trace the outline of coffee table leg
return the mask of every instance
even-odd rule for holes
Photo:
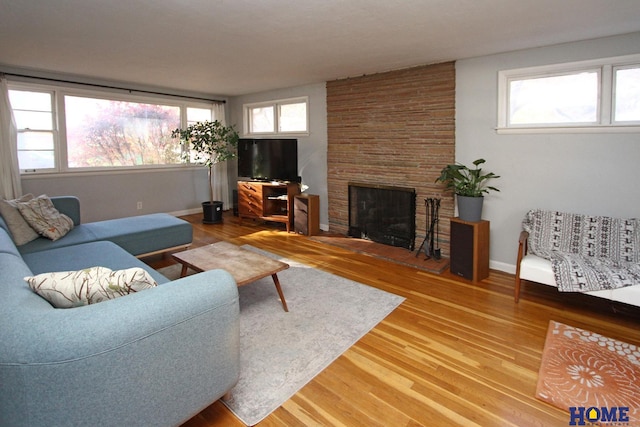
[[[185,277],[187,272],[187,268],[188,268],[186,264],[182,264],[182,267],[180,277],[181,278]]]
[[[278,293],[281,299],[284,310],[287,312],[289,311],[286,303],[284,295],[281,288],[277,274],[273,274],[272,277]]]

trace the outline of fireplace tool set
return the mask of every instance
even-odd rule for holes
[[[440,248],[435,249],[435,244],[439,243],[439,208],[441,199],[437,198],[425,198],[427,232],[425,238],[421,244],[415,256],[418,257],[424,247],[425,256],[426,256],[425,260],[432,258],[438,261],[441,257],[441,252]]]

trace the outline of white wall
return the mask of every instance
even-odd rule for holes
[[[598,215],[629,217],[640,217],[640,179],[638,174],[640,158],[640,137],[639,133],[557,134],[498,135],[495,130],[497,122],[497,92],[498,70],[518,68],[640,53],[640,33],[501,54],[458,61],[456,67],[456,161],[467,164],[478,158],[486,158],[486,170],[494,172],[502,177],[492,183],[502,191],[485,197],[483,218],[491,221],[491,268],[515,273],[517,242],[523,216],[531,208],[541,208]]]
[[[80,199],[82,222],[88,222],[150,213],[165,212],[180,214],[201,211],[201,202],[209,199],[206,167],[176,170],[148,171],[94,174],[69,174],[58,176],[30,176],[22,179],[23,193],[46,194],[50,196],[73,195]],[[142,202],[142,209],[137,210],[137,202]]]
[[[298,171],[303,183],[309,186],[305,193],[320,195],[320,224],[322,229],[328,230],[327,157],[327,126],[326,103],[326,83],[316,84],[271,91],[255,94],[234,97],[229,100],[229,108],[230,114],[228,122],[236,125],[237,129],[242,133],[243,113],[242,109],[243,104],[307,96],[309,97],[310,132],[309,136],[298,137]],[[235,183],[236,175],[230,180]]]

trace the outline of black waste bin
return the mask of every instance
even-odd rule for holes
[[[203,223],[208,224],[212,224],[221,223],[223,219],[222,215],[223,209],[223,203],[220,201],[209,201],[202,203],[203,211]]]

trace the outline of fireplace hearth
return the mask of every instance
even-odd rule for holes
[[[349,223],[348,236],[367,239],[380,243],[398,247],[402,247],[413,251],[415,243],[416,192],[414,188],[398,187],[358,183],[349,183]]]

